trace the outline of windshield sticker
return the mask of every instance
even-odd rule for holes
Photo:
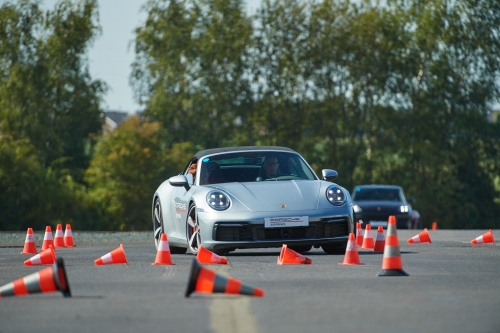
[[[359,188],[356,188],[356,191],[359,192],[361,191],[361,188],[357,187]]]
[[[203,161],[204,162],[206,163],[207,162],[211,159],[208,158],[204,158]]]

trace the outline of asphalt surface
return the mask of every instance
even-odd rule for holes
[[[280,249],[239,250],[226,256],[229,265],[205,265],[222,276],[232,276],[245,284],[265,289],[265,296],[261,298],[220,294],[194,294],[188,298],[184,297],[193,258],[192,254],[172,255],[174,266],[152,266],[157,251],[149,238],[152,233],[72,233],[77,247],[56,250],[57,257],[64,259],[73,297],[65,298],[58,292],[0,299],[0,332],[175,332],[382,332],[386,333],[399,332],[500,332],[500,249],[498,245],[488,244],[473,247],[469,242],[487,230],[449,231],[445,230],[430,231],[432,244],[407,244],[406,240],[420,231],[398,230],[403,269],[408,273],[408,277],[376,277],[381,268],[382,255],[359,249],[359,256],[364,265],[352,266],[337,265],[344,260],[344,255],[327,255],[318,248],[305,255],[314,262],[310,265],[280,266],[276,264]],[[0,286],[43,269],[48,266],[24,267],[23,262],[31,255],[20,255],[26,237],[21,233],[0,233]],[[94,260],[115,249],[121,242],[124,246],[129,265],[94,266]],[[34,235],[39,249],[44,233]],[[493,230],[494,235],[500,236],[500,230]]]

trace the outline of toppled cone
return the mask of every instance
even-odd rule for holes
[[[120,244],[120,246],[116,249],[99,258],[95,260],[95,265],[100,266],[98,265],[119,264],[128,264],[127,261],[124,249],[122,244]]]
[[[390,216],[388,221],[387,234],[383,257],[382,270],[378,274],[378,276],[409,276],[402,268],[402,261],[400,253],[399,243],[396,228],[396,220],[395,216]]]
[[[424,231],[413,237],[407,240],[408,244],[421,243],[422,243],[426,242],[431,243],[431,240],[427,228],[425,228]]]
[[[198,250],[197,257],[198,262],[202,264],[227,264],[228,262],[226,259],[207,249],[200,245]]]
[[[156,259],[154,263],[151,264],[153,265],[174,265],[171,258],[171,254],[168,242],[167,236],[164,232],[161,236],[160,243],[159,241],[157,252]]]
[[[70,224],[66,224],[66,226],[64,236],[64,241],[65,247],[75,247],[74,241],[73,239],[72,232]]]
[[[32,228],[28,228],[24,246],[23,251],[21,254],[37,254],[36,244],[35,242]]]
[[[53,247],[54,245],[53,237],[52,235],[51,228],[50,226],[46,226],[45,234],[44,237],[41,250],[45,250],[49,248],[51,244]]]
[[[360,263],[359,254],[357,250],[357,247],[355,237],[353,233],[350,233],[347,245],[344,259],[343,263],[339,263],[339,265],[362,265],[364,264]]]
[[[356,245],[358,246],[362,246],[363,242],[363,231],[361,225],[361,223],[357,222],[356,223]]]
[[[384,252],[385,242],[385,238],[382,226],[379,226],[377,232],[377,234],[374,248],[374,252]]]
[[[63,260],[60,257],[53,266],[45,268],[38,272],[29,275],[9,283],[1,287],[0,288],[0,298],[11,296],[22,296],[35,293],[44,293],[60,291],[63,293],[64,297],[70,297],[71,295]]]
[[[480,236],[476,238],[471,241],[472,244],[493,243],[493,244],[495,243],[493,234],[491,228],[489,231]]]
[[[278,265],[301,264],[311,264],[312,260],[293,250],[288,248],[286,244],[284,244],[283,243],[281,252],[279,257],[278,258],[277,263]]]
[[[54,238],[54,248],[63,248],[65,247],[64,238],[62,230],[62,226],[61,224],[57,224],[56,231]]]
[[[54,249],[51,245],[48,249],[44,250],[39,253],[31,258],[24,261],[24,265],[26,266],[43,265],[50,264],[54,264],[56,261],[56,257]]]
[[[265,292],[262,289],[242,284],[242,282],[234,278],[222,276],[211,270],[201,266],[194,258],[192,265],[190,276],[188,281],[188,285],[186,290],[185,297],[190,296],[193,292],[197,292],[210,294],[215,293],[236,294],[263,297]]]
[[[367,224],[365,228],[365,233],[363,238],[363,242],[361,248],[364,249],[374,249],[374,243],[370,224]]]

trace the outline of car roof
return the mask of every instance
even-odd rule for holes
[[[286,147],[276,146],[241,146],[239,147],[229,147],[217,148],[202,150],[197,152],[193,158],[194,159],[198,159],[204,156],[221,153],[233,152],[246,151],[259,151],[268,150],[277,151],[292,152],[297,153],[291,149]]]

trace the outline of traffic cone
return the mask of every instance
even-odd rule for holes
[[[204,246],[200,245],[198,251],[197,255],[197,259],[200,264],[227,264],[228,262],[226,259],[203,247]]]
[[[437,222],[433,222],[432,225],[432,230],[437,230],[438,229],[437,224]]]
[[[262,289],[243,284],[242,282],[234,278],[218,275],[216,272],[201,266],[195,258],[193,261],[187,288],[186,290],[185,297],[188,297],[191,293],[196,292],[212,294],[213,293],[237,294],[264,297],[264,292]]]
[[[24,277],[9,283],[1,287],[0,288],[0,298],[11,296],[22,296],[35,293],[44,293],[60,291],[63,293],[64,297],[70,297],[71,294],[64,265],[63,259],[59,258],[53,266],[45,268],[37,272]]]
[[[431,240],[427,228],[424,228],[424,231],[413,237],[407,240],[408,244],[419,243],[421,243],[426,242],[431,243]]]
[[[50,264],[54,264],[56,261],[56,257],[54,249],[51,245],[48,249],[42,251],[38,254],[29,259],[25,260],[24,263],[25,266],[43,265]]]
[[[367,224],[365,228],[365,233],[363,238],[362,249],[374,249],[374,243],[370,224]]]
[[[23,254],[34,254],[38,253],[36,248],[36,244],[35,242],[32,228],[28,228],[27,231],[23,252],[20,253]]]
[[[50,245],[54,246],[53,238],[52,235],[51,228],[50,226],[46,226],[46,228],[42,246],[41,251],[48,249],[50,246]]]
[[[54,238],[54,248],[63,248],[65,247],[64,238],[62,230],[62,226],[61,224],[57,224],[57,226]]]
[[[495,243],[493,234],[491,228],[489,231],[480,236],[476,238],[471,241],[472,244],[491,243]]]
[[[74,241],[73,239],[72,232],[70,224],[66,224],[66,226],[64,236],[64,241],[65,247],[75,247]]]
[[[167,236],[164,232],[161,236],[161,238],[159,243],[155,262],[151,264],[153,265],[174,265],[172,262],[170,249],[168,243]]]
[[[361,225],[361,223],[357,222],[356,223],[356,245],[358,246],[362,246],[363,242],[363,233]]]
[[[285,243],[284,245],[283,243],[281,252],[278,258],[277,263],[278,265],[299,264],[311,264],[312,260],[291,249],[289,249]]]
[[[357,250],[356,241],[354,234],[355,233],[350,233],[347,245],[344,259],[343,263],[337,263],[340,265],[362,265],[364,264],[360,263],[359,255]]]
[[[99,258],[94,261],[97,266],[101,265],[114,264],[128,264],[123,246],[121,243],[120,246],[116,249]]]
[[[384,252],[385,242],[385,238],[382,226],[379,226],[377,232],[377,234],[374,248],[374,252]]]
[[[388,222],[386,241],[383,257],[382,270],[376,275],[381,276],[409,276],[402,268],[402,262],[401,258],[396,226],[396,220],[395,216],[390,216]]]

